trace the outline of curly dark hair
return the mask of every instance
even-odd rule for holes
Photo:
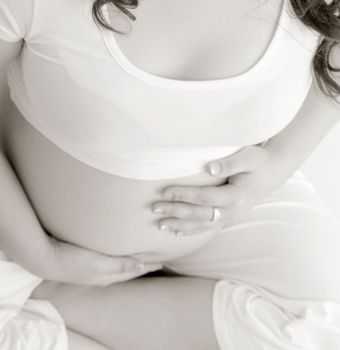
[[[334,0],[329,4],[324,0],[290,0],[296,16],[307,26],[315,30],[321,34],[321,39],[313,60],[313,72],[319,87],[325,94],[339,103],[336,98],[340,93],[340,86],[335,77],[334,73],[340,72],[340,68],[336,67],[331,64],[331,54],[333,50],[340,42],[340,0]],[[93,5],[92,10],[92,14],[94,19],[97,24],[106,29],[117,33],[124,34],[106,22],[101,10],[103,5],[112,3],[114,5],[131,20],[135,22],[136,18],[129,10],[137,8],[140,0],[96,0]]]

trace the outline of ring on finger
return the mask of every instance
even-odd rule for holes
[[[213,222],[219,221],[221,217],[221,213],[220,209],[216,207],[212,207],[212,215],[210,221]]]

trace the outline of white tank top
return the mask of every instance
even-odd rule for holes
[[[188,176],[201,172],[209,161],[229,155],[245,146],[263,142],[281,131],[296,115],[308,92],[312,79],[312,60],[319,41],[319,34],[306,26],[295,16],[289,0],[284,0],[279,22],[274,35],[264,54],[257,63],[245,72],[236,76],[216,80],[192,81],[163,78],[143,71],[129,61],[120,50],[112,33],[103,31],[94,23],[91,13],[92,1],[80,0],[0,0],[0,39],[14,41],[25,38],[25,44],[21,56],[8,67],[8,79],[11,98],[26,119],[34,127],[68,154],[89,165],[103,171],[125,177],[148,180]],[[103,13],[109,18],[106,6]]]

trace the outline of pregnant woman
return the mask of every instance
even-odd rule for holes
[[[94,0],[0,0],[0,62],[2,70],[6,68],[11,101],[2,118],[0,178],[2,195],[0,207],[0,349],[5,350],[74,350],[78,349],[155,350],[338,350],[340,346],[340,225],[298,169],[340,117],[340,108],[336,101],[340,88],[335,78],[336,46],[340,38],[339,2],[291,0],[244,1],[200,0]],[[155,270],[163,270],[155,276],[138,277]]]

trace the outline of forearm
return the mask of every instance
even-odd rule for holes
[[[45,233],[16,175],[4,154],[0,151],[0,180],[2,191],[2,197],[0,203],[0,249],[5,252],[7,256],[11,258],[31,271],[36,271],[37,267],[41,271],[47,260],[47,258],[51,253],[52,248],[48,237]]]
[[[66,284],[51,284],[52,288],[38,297],[49,300],[59,311],[66,323],[67,327],[94,339],[113,349],[126,350],[130,349],[149,350],[157,349],[168,350],[185,350],[189,349],[202,350],[219,350],[216,339],[212,317],[212,302],[214,286],[216,281],[197,278],[181,277],[150,277],[136,279],[129,282],[114,284],[104,288],[96,287],[84,287]]]
[[[330,98],[326,96],[313,84],[304,104],[292,122],[282,131],[267,142],[267,147],[271,147],[280,154],[285,162],[285,166],[293,171],[302,165],[302,164],[309,156],[340,118],[340,105],[336,105]]]

